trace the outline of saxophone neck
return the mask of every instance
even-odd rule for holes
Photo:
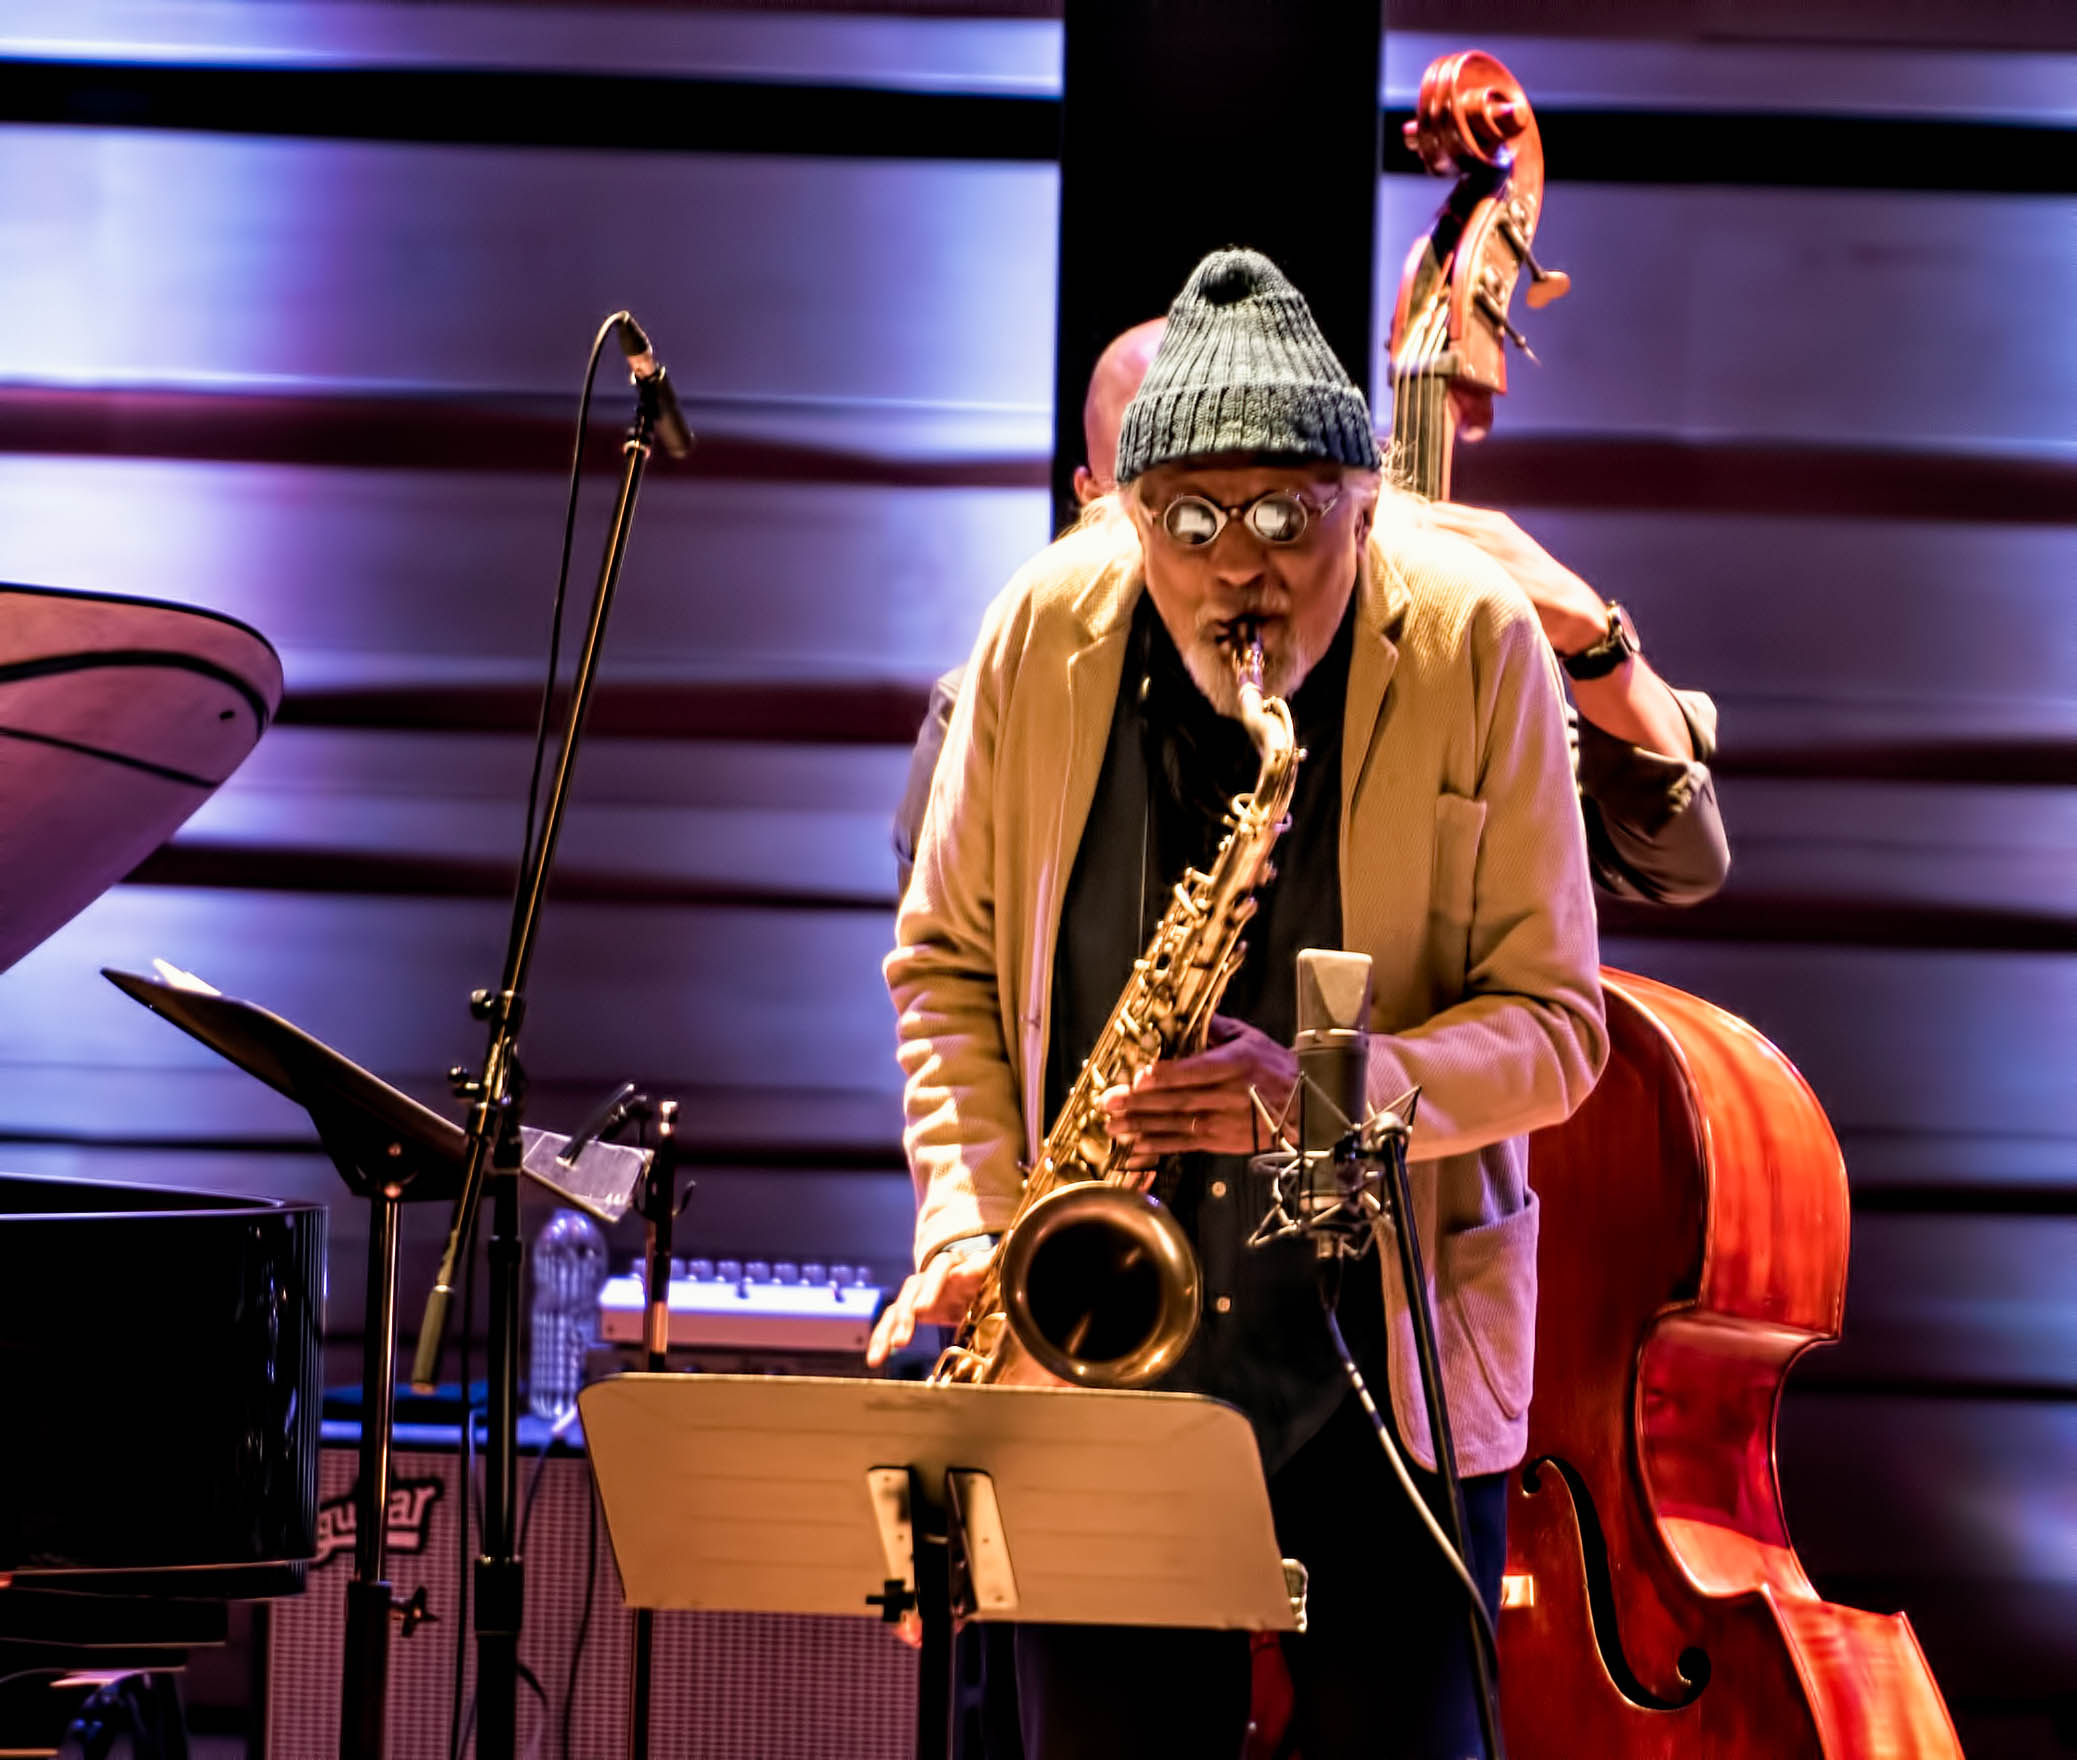
[[[1267,757],[1288,741],[1289,719],[1280,700],[1267,695],[1264,685],[1266,661],[1258,624],[1246,619],[1234,623],[1231,641],[1232,661],[1238,688],[1239,715],[1258,753]]]

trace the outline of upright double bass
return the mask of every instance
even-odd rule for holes
[[[1828,1604],[1816,1594],[1791,1545],[1774,1465],[1774,1423],[1786,1371],[1803,1352],[1840,1334],[1850,1213],[1843,1160],[1827,1119],[1796,1070],[1762,1035],[1719,1008],[1650,979],[1603,969],[1612,1055],[1599,1086],[1572,1119],[1532,1139],[1530,1178],[1543,1204],[1536,1365],[1527,1459],[1510,1489],[1509,1552],[1500,1626],[1503,1721],[1513,1760],[1915,1760],[1961,1756],[1952,1723],[1907,1620]],[[1505,384],[1512,295],[1526,277],[1528,305],[1541,306],[1568,287],[1532,250],[1545,192],[1541,138],[1523,90],[1497,59],[1470,50],[1429,66],[1406,138],[1431,172],[1457,179],[1431,233],[1416,243],[1402,279],[1392,330],[1395,466],[1406,485],[1429,498],[1447,497],[1454,440],[1481,438]]]

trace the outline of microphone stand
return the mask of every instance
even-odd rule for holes
[[[1381,1133],[1357,1132],[1356,1165],[1380,1175],[1384,1210],[1393,1220],[1402,1280],[1407,1295],[1433,1450],[1445,1493],[1443,1514],[1451,1543],[1475,1584],[1476,1572],[1443,1381],[1436,1326],[1410,1192],[1406,1162],[1407,1132],[1403,1130]],[[1478,1712],[1486,1760],[1506,1760],[1497,1707],[1497,1683],[1488,1644],[1489,1625],[1479,1604],[1466,1609],[1478,1699]]]
[[[623,475],[575,678],[568,718],[538,841],[522,864],[501,980],[497,989],[472,993],[470,1014],[489,1025],[482,1071],[472,1078],[460,1066],[449,1076],[457,1096],[468,1102],[463,1179],[439,1268],[419,1333],[411,1384],[426,1391],[436,1383],[448,1309],[484,1192],[490,1194],[488,1412],[481,1552],[473,1573],[477,1651],[477,1752],[481,1760],[512,1760],[517,1748],[518,1642],[523,1622],[524,1578],[517,1540],[518,1337],[522,1256],[518,1194],[524,1078],[516,1053],[526,986],[541,910],[595,680],[604,632],[665,396],[661,374],[637,381],[638,409],[623,446]]]
[[[1505,1760],[1489,1619],[1476,1590],[1476,1574],[1442,1375],[1437,1331],[1407,1176],[1407,1150],[1418,1089],[1345,1132],[1330,1148],[1285,1150],[1257,1157],[1254,1165],[1271,1178],[1276,1197],[1248,1244],[1260,1245],[1295,1234],[1311,1236],[1318,1254],[1321,1300],[1333,1343],[1394,1462],[1398,1453],[1338,1327],[1339,1263],[1361,1258],[1373,1238],[1376,1219],[1392,1220],[1401,1277],[1406,1292],[1436,1467],[1444,1488],[1442,1517],[1447,1538],[1463,1567],[1480,1727],[1486,1760]],[[1308,1108],[1317,1099],[1343,1127],[1350,1122],[1302,1073],[1294,1098],[1303,1126]],[[1269,1116],[1257,1096],[1256,1105],[1279,1139],[1285,1121]],[[1316,1140],[1300,1131],[1302,1144]]]

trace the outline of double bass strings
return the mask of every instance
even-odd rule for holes
[[[1397,486],[1428,497],[1439,492],[1441,448],[1446,442],[1442,399],[1448,394],[1435,367],[1445,350],[1447,339],[1446,313],[1439,301],[1431,303],[1411,324],[1410,344],[1394,364],[1392,445],[1388,456]]]

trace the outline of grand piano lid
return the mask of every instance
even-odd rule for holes
[[[282,695],[281,663],[268,641],[244,624],[209,611],[130,598],[0,583],[0,973],[7,969],[123,877],[173,833],[243,761],[273,717]]]
[[[324,1210],[321,1202],[149,1183],[0,1171],[0,1220],[17,1221],[34,1218],[57,1220],[112,1217],[165,1217],[171,1215],[274,1213]],[[34,1249],[32,1236],[0,1231],[0,1266],[10,1265],[15,1252]]]

